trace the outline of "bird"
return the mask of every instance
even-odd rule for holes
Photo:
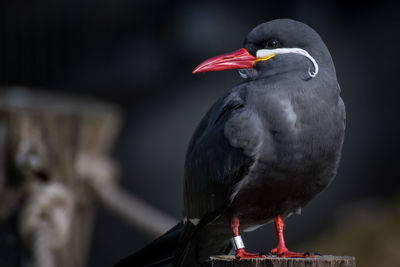
[[[340,160],[345,130],[345,108],[333,61],[328,49],[318,33],[306,24],[290,19],[275,19],[256,26],[246,37],[242,48],[233,52],[210,58],[193,69],[194,74],[203,72],[236,69],[243,79],[241,83],[226,91],[211,107],[199,123],[188,145],[184,168],[183,221],[142,250],[121,261],[119,266],[129,266],[122,264],[137,263],[131,266],[155,266],[170,262],[175,266],[204,266],[213,255],[233,253],[237,259],[264,258],[265,254],[247,252],[240,233],[254,230],[267,223],[274,222],[278,243],[271,253],[279,257],[314,257],[309,253],[292,252],[286,246],[284,236],[284,220],[292,214],[297,213],[330,184],[336,175]]]

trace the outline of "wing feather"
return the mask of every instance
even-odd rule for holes
[[[215,103],[207,113],[200,123],[193,136],[188,149],[186,158],[185,169],[184,202],[184,216],[188,219],[200,219],[207,213],[211,213],[218,214],[217,210],[222,210],[229,206],[231,194],[235,184],[245,177],[254,161],[253,153],[249,151],[259,146],[261,139],[259,135],[261,127],[253,117],[253,113],[247,109],[246,102],[245,91],[243,87],[239,87],[229,92]]]

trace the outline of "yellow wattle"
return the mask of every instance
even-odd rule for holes
[[[255,60],[256,62],[259,61],[264,61],[269,59],[275,56],[275,54],[274,54],[267,56],[258,58]]]

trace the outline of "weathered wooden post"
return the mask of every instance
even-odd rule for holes
[[[322,256],[316,256],[313,258],[287,258],[269,257],[262,259],[236,260],[234,256],[216,256],[211,258],[210,266],[217,267],[283,267],[356,267],[356,262],[355,257],[347,256],[337,256],[326,255]]]

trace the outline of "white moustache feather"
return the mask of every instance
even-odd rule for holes
[[[314,71],[311,71],[309,67],[308,72],[308,73],[311,77],[315,77],[317,74],[319,70],[318,64],[315,60],[307,51],[300,48],[278,48],[274,49],[261,49],[257,51],[256,56],[257,58],[261,58],[273,55],[283,54],[292,53],[298,54],[306,57],[312,62],[314,67]]]

